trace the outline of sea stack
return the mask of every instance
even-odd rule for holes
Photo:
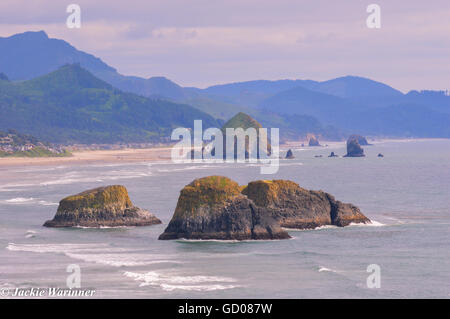
[[[285,232],[267,211],[258,207],[249,199],[241,193],[241,188],[237,183],[226,177],[220,176],[210,176],[195,180],[181,190],[177,205],[173,216],[169,224],[159,239],[163,240],[184,238],[189,239],[243,240],[274,239],[286,239],[291,237]]]
[[[292,150],[290,149],[289,149],[286,154],[285,158],[288,159],[294,159],[295,157],[293,154]]]
[[[348,139],[348,140],[355,139],[358,141],[359,145],[363,146],[367,146],[372,145],[368,143],[366,138],[360,135],[356,134],[352,134]]]
[[[338,157],[338,155],[337,155],[332,151],[328,157]]]
[[[314,135],[312,134],[308,136],[309,141],[308,144],[311,147],[320,146],[320,144],[318,138],[317,139],[315,135]]]
[[[85,191],[76,195],[67,197],[60,201],[56,216],[51,220],[45,222],[44,226],[49,227],[106,227],[129,226],[144,226],[156,224],[160,224],[162,222],[151,213],[147,211],[134,206],[129,198],[127,190],[124,186],[118,185],[101,187]]]
[[[360,145],[357,139],[355,138],[349,138],[347,141],[347,154],[343,157],[363,157],[365,156],[363,148]]]
[[[249,137],[245,135],[245,159],[251,158],[260,158],[260,154],[264,152],[269,155],[270,155],[272,151],[270,142],[268,136],[263,132],[259,130],[262,126],[261,124],[249,115],[242,112],[241,111],[223,125],[221,129],[223,136],[223,152],[224,158],[227,154],[226,149],[227,145],[226,140],[226,128],[237,129],[241,128],[245,131],[251,128],[255,129],[256,137],[256,149],[252,155],[252,150],[250,148]],[[234,154],[234,158],[237,159],[237,142],[235,137],[234,145],[234,149],[230,151]],[[265,149],[259,149],[260,140],[266,143]]]
[[[294,182],[286,180],[262,180],[251,182],[241,191],[258,206],[270,212],[273,218],[279,222],[282,227],[300,229],[307,229],[314,228],[326,225],[333,225],[341,227],[349,225],[351,223],[370,223],[370,220],[360,212],[356,206],[338,201],[331,195],[322,191],[309,190],[302,188]]]

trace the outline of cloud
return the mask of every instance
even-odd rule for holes
[[[341,1],[243,0],[156,0],[148,1],[128,0],[124,2],[100,0],[94,1],[82,0],[76,1],[82,8],[82,26],[80,30],[65,28],[66,15],[64,3],[47,0],[28,1],[20,0],[1,0],[0,5],[0,35],[5,36],[29,30],[46,30],[51,37],[64,39],[80,49],[96,55],[123,73],[144,76],[164,75],[184,85],[197,85],[204,86],[216,83],[256,79],[307,78],[322,80],[349,74],[365,76],[385,82],[405,91],[420,88],[448,89],[448,75],[450,71],[450,5],[448,0],[421,1],[417,0],[401,3],[397,1],[377,0],[382,9],[382,29],[372,30],[366,27],[366,4],[356,0]]]

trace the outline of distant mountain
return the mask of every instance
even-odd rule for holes
[[[365,134],[391,137],[395,136],[410,137],[450,137],[450,114],[437,111],[433,108],[417,104],[405,103],[396,105],[372,107],[362,105],[349,100],[331,95],[315,92],[301,88],[295,88],[276,95],[262,102],[259,108],[292,115],[311,115],[326,124],[332,125],[348,132],[355,130]]]
[[[64,40],[52,39],[43,31],[37,32],[27,32],[14,35],[10,37],[0,37],[0,71],[6,74],[11,81],[23,80],[27,80],[50,73],[64,65],[78,63],[97,77],[122,90],[146,96],[162,96],[178,100],[184,98],[184,93],[182,88],[173,82],[163,77],[154,77],[147,79],[131,76],[125,76],[118,73],[116,69],[108,65],[98,58],[90,54],[78,50]]]
[[[78,64],[66,65],[47,75],[23,82],[14,82],[0,81],[0,129],[13,128],[25,133],[34,135],[50,142],[65,143],[103,143],[126,142],[153,142],[170,137],[172,129],[176,127],[192,127],[195,119],[202,119],[205,126],[217,127],[219,125],[213,117],[190,106],[170,102],[158,99],[150,99],[130,93],[123,92],[114,88],[109,84],[97,78]]]
[[[346,76],[322,82],[316,82],[305,88],[315,91],[347,99],[357,99],[363,97],[398,97],[403,96],[403,93],[385,84],[365,78],[353,76]]]
[[[221,124],[235,113],[244,112],[255,118],[266,127],[279,127],[285,137],[294,138],[309,132],[334,138],[353,132],[361,126],[371,127],[370,134],[376,135],[395,134],[392,136],[410,136],[429,134],[439,137],[447,136],[439,123],[434,123],[441,115],[450,114],[450,97],[447,92],[427,91],[413,91],[405,94],[385,84],[361,77],[347,76],[326,81],[298,80],[288,80],[270,81],[262,80],[232,83],[212,86],[204,89],[182,87],[163,77],[152,77],[148,79],[132,76],[124,76],[95,56],[78,50],[63,40],[50,39],[44,31],[38,32],[27,32],[0,39],[0,77],[0,83],[5,86],[8,81],[28,80],[53,72],[65,64],[79,63],[81,67],[92,73],[98,80],[102,80],[113,87],[101,89],[116,91],[114,88],[152,98],[153,100],[162,99],[189,105],[218,119]],[[408,107],[412,107],[412,115],[408,117],[408,123],[401,123],[405,118]],[[59,84],[55,83],[40,84],[49,89]],[[388,123],[393,124],[398,119],[401,124],[394,127],[387,127]],[[427,114],[427,119],[417,118],[418,113]],[[430,125],[428,133],[424,123]]]
[[[336,121],[336,116],[344,115],[344,113],[358,110],[358,106],[347,100],[336,96],[309,90],[302,87],[296,87],[291,89],[278,93],[264,100],[259,104],[258,108],[264,110],[286,114],[309,115],[333,123]]]
[[[280,80],[276,81],[259,80],[255,81],[240,82],[213,86],[201,90],[202,93],[219,100],[223,102],[254,107],[256,106],[262,101],[280,92],[301,86],[312,86],[317,82],[308,80]]]

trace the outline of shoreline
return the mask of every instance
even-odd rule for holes
[[[72,164],[86,165],[87,164],[106,164],[148,162],[161,162],[171,160],[171,152],[172,146],[158,146],[149,148],[131,148],[112,150],[92,150],[72,151],[73,156],[65,157],[37,157],[33,158],[27,157],[10,157],[0,158],[0,168],[4,168],[18,166],[46,166]],[[290,148],[298,149],[296,148],[316,150],[326,148],[345,147],[345,141],[329,141],[323,140],[320,147],[311,147],[307,146],[305,141],[292,141],[286,142],[280,145],[280,151],[286,151]],[[426,141],[449,140],[445,138],[424,138],[402,139],[369,139],[369,142],[375,145],[388,142],[403,142]],[[302,148],[300,144],[306,144]]]
[[[75,151],[72,152],[73,155],[68,157],[37,157],[33,158],[25,157],[12,157],[0,158],[0,167],[25,166],[39,166],[73,164],[97,164],[102,163],[107,164],[120,163],[151,162],[166,161],[171,159],[171,147],[158,147],[139,149],[134,149],[130,148],[117,150],[97,150]]]

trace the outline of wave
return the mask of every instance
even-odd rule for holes
[[[318,230],[333,229],[342,228],[335,225],[324,225],[314,228],[300,229],[283,227],[283,229],[284,229],[288,231],[311,231]],[[370,223],[351,223],[347,226],[345,227],[378,227],[387,226],[387,225],[377,221],[373,220],[372,219]]]
[[[140,253],[136,251],[132,251],[120,248],[111,247],[105,244],[18,244],[10,243],[6,248],[7,250],[40,253],[59,253],[73,259],[81,260],[85,262],[100,264],[116,267],[126,267],[141,266],[165,263],[173,263],[180,264],[184,262],[175,260],[176,256],[170,255],[164,255]]]
[[[132,254],[128,253],[118,254],[84,254],[70,253],[68,252],[64,254],[71,258],[81,260],[85,262],[89,262],[111,266],[116,267],[125,267],[142,266],[155,264],[168,263],[181,263],[183,262],[168,259],[152,260],[146,259],[153,256],[147,256],[140,254]]]
[[[19,198],[14,198],[7,200],[6,200],[3,202],[10,203],[24,203],[29,202],[34,200],[34,198],[30,197],[31,198],[27,198],[17,197]]]
[[[6,249],[12,251],[19,251],[41,253],[62,253],[78,251],[93,250],[98,250],[103,248],[100,247],[110,247],[105,244],[21,244],[9,243]]]
[[[225,283],[233,283],[237,280],[227,277],[209,276],[199,275],[191,276],[167,275],[152,271],[153,272],[142,273],[130,272],[124,272],[124,276],[128,277],[141,282],[139,286],[141,287],[148,286],[158,286],[166,291],[172,291],[177,289],[181,290],[196,291],[209,291],[229,289],[239,287],[238,285],[224,284]],[[211,284],[204,284],[209,283]]]
[[[51,206],[58,205],[58,203],[46,201],[44,200],[39,200],[32,197],[27,198],[17,197],[19,198],[14,198],[2,201],[0,201],[1,202],[7,204],[20,204],[18,205],[25,204],[37,204],[45,206]]]
[[[381,223],[374,220],[370,220],[372,221],[369,223],[351,223],[347,226],[367,227],[377,227],[388,226],[385,224]]]
[[[35,231],[29,230],[25,233],[25,238],[34,238],[36,233]]]

